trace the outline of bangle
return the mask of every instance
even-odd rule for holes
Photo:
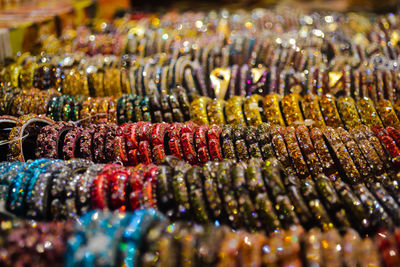
[[[126,191],[128,182],[131,174],[128,170],[121,168],[117,168],[113,169],[111,168],[107,178],[109,191],[110,205],[111,210],[117,210],[124,211],[127,209],[127,205],[126,201],[128,192]]]
[[[339,266],[342,264],[341,257],[342,256],[341,252],[337,248],[342,245],[340,236],[337,230],[335,229],[330,229],[330,230],[322,234],[321,239],[321,244],[323,244],[321,247],[322,255],[325,262],[331,262],[331,263]]]
[[[307,127],[303,125],[299,125],[295,130],[295,132],[297,139],[299,145],[304,156],[304,158],[309,168],[310,173],[314,176],[312,177],[316,177],[320,174],[324,172],[323,171],[322,165],[314,149],[314,146],[311,139],[310,133]]]
[[[262,123],[262,119],[260,111],[259,103],[263,100],[261,96],[257,94],[253,94],[253,95],[246,97],[246,98],[243,105],[243,109],[247,124],[247,125],[252,126],[257,126],[261,124]]]
[[[340,178],[339,174],[334,162],[330,153],[327,145],[324,140],[323,135],[320,129],[318,128],[313,128],[310,135],[313,143],[314,145],[315,151],[319,158],[321,162],[325,175],[326,175],[333,181],[335,181]]]
[[[271,141],[270,127],[272,127],[267,123],[263,123],[258,126],[256,130],[256,136],[259,144],[263,159],[268,159],[274,156],[274,152]]]
[[[81,137],[82,130],[80,127],[76,127],[74,128],[73,128],[65,135],[63,143],[62,155],[64,160],[68,160],[74,158],[76,158],[78,153],[77,149],[78,143]]]
[[[210,125],[223,125],[225,124],[224,111],[225,101],[223,100],[218,99],[214,99],[210,101],[207,106],[207,113],[209,120]]]
[[[142,113],[142,120],[145,121],[151,121],[151,116],[149,102],[149,98],[148,96],[144,96],[140,102],[139,105],[140,108]]]
[[[381,184],[377,183],[370,183],[368,187],[371,192],[374,196],[382,205],[388,213],[395,224],[398,224],[400,220],[400,208],[396,201],[394,199],[389,193]]]
[[[356,126],[361,124],[361,120],[358,114],[355,102],[353,98],[349,97],[342,97],[338,99],[337,100],[337,105],[338,111],[343,122],[343,123],[347,130],[351,129]]]
[[[204,194],[204,199],[207,210],[210,217],[213,221],[219,221],[223,219],[223,207],[226,206],[222,204],[225,202],[222,202],[224,198],[220,198],[219,194],[219,190],[224,191],[222,190],[227,189],[223,186],[226,185],[220,182],[222,181],[217,181],[215,176],[214,169],[215,165],[214,166],[212,162],[208,162],[202,167],[202,171],[198,174],[201,176],[202,186]],[[214,162],[214,165],[219,163]],[[227,170],[224,170],[225,175]]]
[[[167,94],[163,92],[161,92],[160,97],[161,104],[163,117],[164,119],[162,120],[168,123],[172,123],[173,121],[173,117],[172,110],[169,103],[169,98]],[[194,104],[194,108],[195,110],[199,110],[202,108],[201,112],[205,111],[205,107],[203,102],[202,104],[202,100],[197,100],[199,101],[198,106],[199,104],[199,108],[197,108],[196,104]],[[191,117],[193,113],[192,111],[192,107],[193,101],[190,106],[190,111]]]
[[[298,94],[292,93],[290,93],[282,98],[281,103],[282,112],[284,116],[287,126],[291,126],[299,122],[303,122],[304,120],[303,116],[301,112],[300,105],[299,103],[301,98]]]
[[[396,114],[391,102],[388,100],[381,99],[376,105],[376,109],[378,113],[380,118],[385,126],[391,126],[396,128],[400,128],[400,123],[399,119]]]
[[[192,166],[187,163],[183,162],[179,162],[174,169],[174,173],[171,180],[169,182],[171,183],[171,187],[173,191],[174,198],[176,202],[176,215],[181,218],[188,218],[190,211],[190,206],[188,190],[187,190],[184,177],[188,171]]]
[[[371,169],[367,161],[364,157],[362,152],[359,147],[348,132],[344,129],[340,127],[336,129],[336,131],[339,137],[345,146],[346,146],[347,150],[352,158],[358,169],[361,175],[365,178],[370,179],[372,175],[371,173]]]
[[[310,120],[313,122],[312,127],[318,127],[325,126],[325,122],[320,109],[319,102],[319,98],[317,95],[313,94],[308,94],[304,96],[302,101],[301,102],[301,106],[305,119]]]
[[[312,265],[318,266],[322,265],[324,261],[323,258],[322,252],[321,245],[322,234],[320,229],[316,228],[313,228],[309,230],[309,232],[305,235],[304,242],[304,254],[306,260],[306,264],[310,266],[314,266]]]
[[[230,125],[224,125],[221,132],[221,139],[222,143],[221,145],[224,159],[236,159],[236,156],[234,143],[232,130],[232,126]]]
[[[172,111],[173,119],[176,122],[184,122],[184,118],[183,114],[180,110],[180,107],[178,99],[174,92],[175,91],[171,91],[168,97],[170,106]]]
[[[343,123],[342,122],[338,111],[336,105],[335,97],[330,94],[326,94],[322,96],[321,95],[319,103],[320,102],[321,111],[324,117],[326,125],[332,127],[336,128],[339,127],[343,127]]]
[[[371,99],[367,97],[365,97],[358,100],[357,100],[356,104],[358,113],[360,116],[363,123],[369,127],[371,127],[375,125],[383,126],[382,122],[379,117],[379,116],[374,107],[374,105]]]
[[[193,127],[187,123],[182,126],[182,127],[180,131],[180,141],[185,160],[189,162],[191,164],[196,164],[198,159],[195,147],[194,140],[194,132],[197,130],[198,126],[196,125]],[[210,143],[210,138],[209,141]]]
[[[207,97],[199,97],[192,101],[190,108],[191,120],[195,123],[199,125],[208,125],[209,123],[208,117],[207,114],[207,106],[210,101],[211,100]]]
[[[287,148],[288,153],[289,153],[295,168],[300,179],[305,179],[305,178],[310,176],[309,170],[306,162],[305,161],[302,153],[300,147],[296,138],[295,129],[294,127],[287,127],[282,135],[284,138],[286,142]]]
[[[192,216],[194,217],[197,222],[203,223],[207,223],[209,220],[207,209],[205,201],[203,197],[203,184],[201,179],[201,175],[202,169],[199,167],[195,166],[188,170],[185,176],[187,189],[188,189],[191,211]]]
[[[384,128],[377,125],[371,128],[374,132],[376,136],[381,142],[384,146],[391,159],[390,160],[395,168],[396,168],[397,171],[400,167],[400,150],[397,146],[396,143]]]
[[[79,158],[81,158],[93,161],[94,157],[92,149],[93,137],[95,131],[96,133],[97,129],[97,125],[93,124],[89,124],[89,126],[84,128],[81,135],[81,139],[79,141],[80,145],[79,146]]]
[[[153,161],[157,164],[161,164],[162,161],[165,157],[166,156],[164,144],[164,139],[166,131],[169,126],[168,124],[164,123],[156,123],[153,127],[152,129],[151,142],[153,149],[152,148]]]
[[[38,138],[38,135],[41,130],[40,129],[46,125],[50,125],[54,123],[53,121],[47,118],[40,115],[27,115],[19,118],[14,128],[12,128],[8,137],[9,142],[8,149],[9,153],[7,156],[9,161],[23,161],[34,158],[35,150],[39,149],[34,144]]]
[[[159,96],[156,92],[154,92],[150,95],[149,100],[149,107],[151,112],[152,120],[154,122],[155,122],[159,123],[163,121],[162,111]]]
[[[261,151],[257,137],[257,128],[252,126],[249,126],[245,128],[245,139],[250,157],[257,158],[262,158],[262,154]]]
[[[210,73],[210,85],[213,90],[212,93],[214,94],[210,95],[213,98],[220,99],[224,99],[226,95],[228,88],[230,80],[231,74],[231,70],[228,68],[214,68]]]
[[[169,125],[171,126],[167,129],[168,141],[168,154],[173,155],[180,159],[184,158],[183,157],[183,155],[182,148],[180,142],[180,131],[182,127],[182,125],[178,123],[176,123]]]
[[[184,121],[188,121],[190,118],[190,104],[188,96],[185,89],[181,87],[178,86],[176,89],[176,93],[180,104],[180,109],[184,116]]]
[[[207,137],[208,131],[208,127],[206,126],[200,126],[195,132],[194,137],[196,148],[199,163],[204,163],[210,160],[210,155],[208,149]]]
[[[272,134],[272,145],[273,147],[278,160],[281,162],[286,172],[290,175],[296,175],[296,171],[293,168],[292,162],[288,152],[286,146],[284,139],[280,132],[283,130],[280,126],[274,126],[272,131],[275,131],[275,134]]]
[[[242,125],[238,125],[233,127],[233,134],[235,141],[235,145],[236,155],[238,156],[238,160],[241,161],[243,161],[249,159],[249,153],[246,145],[245,138],[245,131],[244,127],[247,127]]]
[[[239,125],[237,124],[246,125],[242,108],[243,100],[244,102],[244,97],[237,96],[233,96],[226,102],[225,109],[226,120],[228,124]]]
[[[221,133],[222,131],[220,127],[216,125],[214,125],[209,129],[207,134],[208,144],[209,151],[211,160],[215,161],[216,160],[222,160],[222,152],[221,148],[220,139]]]
[[[358,184],[361,180],[361,176],[350,155],[342,141],[340,139],[338,135],[334,130],[334,128],[326,127],[321,129],[322,132],[325,138],[327,139],[328,143],[334,152],[336,157],[339,161],[348,181],[353,184]]]
[[[301,224],[302,225],[306,225],[304,226],[309,227],[310,227],[314,225],[312,224],[315,220],[311,212],[308,207],[304,201],[300,191],[298,187],[294,185],[288,185],[287,188],[287,193],[294,207],[294,209]]]

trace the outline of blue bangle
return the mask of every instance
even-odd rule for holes
[[[21,169],[25,168],[25,163],[21,162],[12,162],[14,163],[7,162],[10,164],[3,164],[0,168],[1,168],[0,173],[0,200],[6,200],[8,197],[9,187],[11,183],[13,178],[19,173]]]

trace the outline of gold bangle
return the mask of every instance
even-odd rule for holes
[[[207,113],[209,120],[210,125],[224,125],[225,123],[224,111],[225,101],[223,100],[218,99],[214,99],[210,101],[207,106]]]
[[[376,106],[376,111],[377,109],[379,115],[385,126],[386,127],[391,126],[400,129],[400,123],[399,119],[396,114],[392,105],[390,101],[382,99],[383,100],[378,101],[378,102]]]
[[[296,138],[295,129],[294,127],[287,127],[284,131],[283,136],[286,142],[288,151],[292,160],[294,166],[297,171],[298,175],[301,179],[303,179],[309,176],[310,176],[309,170],[307,165],[301,152],[301,150]]]
[[[292,126],[296,124],[298,122],[303,122],[304,120],[300,107],[299,103],[301,96],[295,93],[291,93],[285,96],[284,96],[282,100],[281,101],[282,112],[284,116],[286,123],[288,126]]]
[[[337,128],[338,127],[343,127],[343,124],[340,118],[340,116],[337,109],[334,96],[330,94],[326,94],[320,97],[320,104],[321,110],[325,120],[326,125],[328,126]]]
[[[191,120],[195,123],[199,124],[200,125],[209,125],[209,122],[207,114],[207,105],[210,101],[210,98],[206,97],[199,97],[192,101],[192,102],[190,106],[190,110]]]
[[[309,94],[303,97],[303,101],[301,103],[302,108],[305,119],[312,120],[313,122],[312,127],[318,127],[325,126],[324,118],[323,117],[320,109],[319,102],[319,98],[317,95],[313,94]]]
[[[363,123],[364,124],[370,127],[374,126],[375,125],[383,126],[382,122],[379,117],[379,116],[374,107],[374,105],[371,99],[367,97],[365,97],[358,100],[357,100],[356,104],[358,113],[360,116]]]
[[[342,97],[338,99],[337,100],[337,105],[340,116],[346,128],[346,129],[350,129],[362,123],[357,111],[356,105],[354,99],[350,97]]]
[[[257,94],[253,94],[253,95],[246,97],[243,107],[244,112],[247,123],[250,126],[257,126],[261,124],[262,123],[262,119],[259,108],[259,103],[262,99],[262,97],[261,96]]]
[[[235,125],[242,124],[242,125],[246,125],[246,124],[243,113],[242,106],[244,99],[244,97],[238,96],[232,96],[227,102],[225,106],[225,112],[227,123]]]
[[[280,95],[273,93],[274,94],[270,94],[266,95],[263,101],[263,108],[265,116],[268,122],[272,124],[276,124],[281,126],[285,126],[285,125],[280,108],[279,104],[280,100]]]

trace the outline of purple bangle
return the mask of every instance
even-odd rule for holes
[[[111,125],[107,124],[100,124],[99,126],[98,124],[98,129],[93,135],[93,150],[94,156],[93,154],[94,161],[99,163],[103,163],[106,161],[105,148],[105,141],[106,135]]]
[[[94,134],[97,130],[97,125],[93,124],[88,125],[90,126],[85,127],[81,134],[81,138],[79,140],[79,158],[81,158],[94,161],[94,157],[92,147],[93,149],[93,138]]]
[[[115,162],[116,158],[115,152],[114,141],[115,138],[117,134],[118,125],[111,123],[109,128],[106,134],[104,144],[105,144],[104,153],[106,157],[105,160],[107,162]]]
[[[78,127],[76,127],[68,132],[64,138],[63,155],[64,160],[68,160],[73,158],[77,158],[77,146],[82,134],[82,128]]]

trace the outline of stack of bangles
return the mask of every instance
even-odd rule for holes
[[[140,18],[125,17],[108,22],[97,22],[61,33],[60,38],[46,35],[34,46],[42,50],[15,54],[0,67],[0,266],[135,267],[224,266],[287,267],[291,266],[400,267],[400,16],[395,14],[363,16],[358,14],[320,13],[302,14],[299,10],[278,9],[270,10],[164,13],[157,17],[146,13]]]
[[[3,265],[29,266],[44,265],[75,267],[80,266],[216,266],[318,266],[330,265],[339,266],[385,266],[392,267],[399,266],[400,232],[399,228],[390,229],[382,228],[377,234],[364,237],[360,236],[354,229],[348,227],[339,232],[336,228],[322,231],[318,228],[305,229],[300,226],[292,226],[286,229],[280,229],[268,234],[260,232],[254,233],[243,230],[233,231],[226,226],[200,225],[184,222],[170,222],[164,216],[152,209],[143,209],[132,212],[114,214],[103,211],[92,211],[80,217],[77,224],[67,223],[22,222],[17,220],[4,221],[0,224],[2,255],[0,262]]]

